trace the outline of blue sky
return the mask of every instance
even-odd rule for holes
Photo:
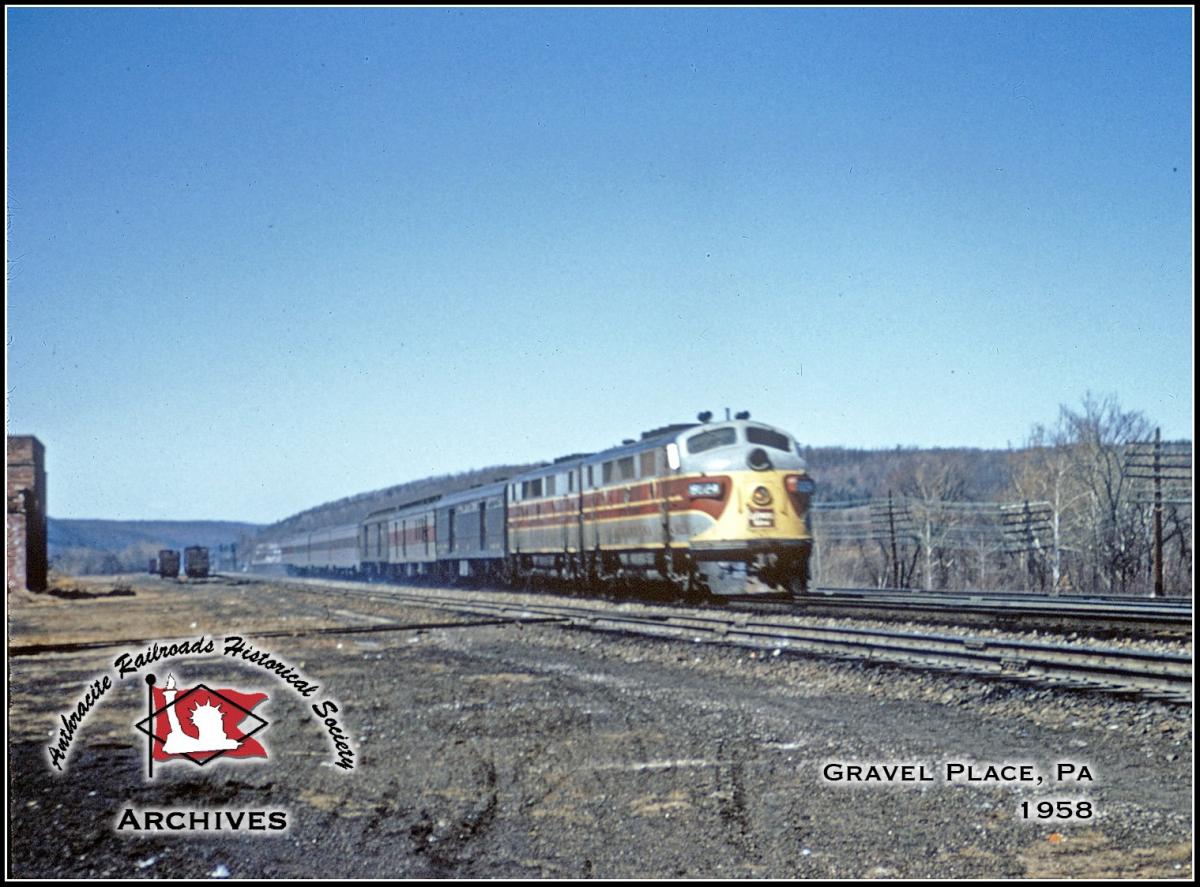
[[[7,9],[8,432],[37,434],[46,445],[54,517],[275,519],[333,498],[437,473],[593,450],[702,410],[745,409],[812,444],[1006,447],[1091,390],[1142,411],[1170,437],[1192,436],[1192,12],[1187,9],[548,10]]]

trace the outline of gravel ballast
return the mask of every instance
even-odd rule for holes
[[[1191,709],[1168,706],[707,644],[650,640],[544,625],[495,624],[384,600],[334,596],[289,584],[175,583],[131,577],[130,595],[108,596],[112,580],[79,583],[97,597],[10,596],[10,647],[31,651],[10,657],[10,863],[13,876],[154,877],[1185,877],[1191,876]],[[145,741],[131,725],[145,714],[145,684],[122,680],[83,718],[63,774],[51,769],[46,752],[59,718],[127,646],[79,649],[79,642],[200,637],[217,638],[218,654],[154,663],[155,674],[177,673],[184,683],[268,691],[267,761],[162,764],[147,781]],[[234,633],[282,658],[323,685],[357,754],[352,772],[336,768],[331,740],[304,700],[259,667],[220,656],[220,640]],[[126,810],[282,810],[288,816],[287,832],[254,834],[115,829]],[[824,779],[829,766],[923,765],[931,779],[887,785]],[[1028,764],[1044,783],[946,780],[946,766],[957,762],[986,777],[988,765]],[[1050,800],[1091,804],[1088,819],[1022,818],[1021,804]],[[1088,768],[1090,780],[1054,782],[1058,762]]]

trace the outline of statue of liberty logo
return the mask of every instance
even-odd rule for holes
[[[268,698],[266,693],[256,692],[250,693],[226,688],[215,690],[203,684],[184,689],[177,685],[174,675],[170,674],[162,689],[156,687],[155,675],[147,675],[149,715],[134,726],[149,738],[148,771],[152,777],[154,763],[185,759],[201,766],[218,757],[242,758],[267,757],[266,748],[254,736],[267,727],[267,722],[251,710]]]

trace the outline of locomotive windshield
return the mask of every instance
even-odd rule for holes
[[[750,426],[746,429],[748,442],[768,446],[788,453],[791,449],[790,440],[786,435],[769,429]]]
[[[724,427],[698,433],[688,439],[687,446],[689,454],[695,454],[719,447],[736,443],[736,429],[732,427]]]

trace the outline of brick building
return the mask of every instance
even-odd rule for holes
[[[46,478],[44,467],[44,447],[34,436],[11,436],[7,436],[7,513],[6,550],[8,591],[23,588],[40,592],[46,588],[48,558],[47,553]]]

